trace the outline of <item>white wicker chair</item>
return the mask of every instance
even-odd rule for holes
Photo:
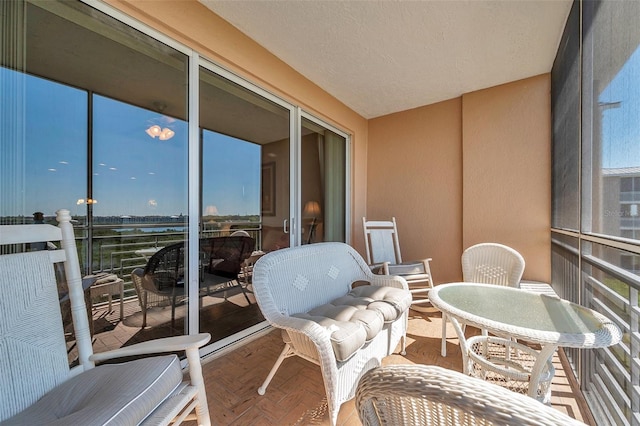
[[[567,426],[584,424],[549,406],[543,404],[533,399],[458,372],[431,365],[390,365],[371,370],[360,380],[356,393],[356,406],[361,422],[366,426],[389,425],[393,426],[416,425],[510,425],[529,426],[550,425]]]
[[[412,308],[417,311],[425,311],[425,305],[428,301],[428,291],[434,286],[430,266],[431,258],[413,261],[403,262],[401,254],[396,221],[394,216],[390,221],[368,221],[363,216],[363,225],[366,248],[367,261],[374,272],[386,275],[395,275],[402,276],[406,280],[410,290],[414,297]]]
[[[257,260],[253,270],[253,288],[256,299],[266,320],[272,325],[283,330],[284,348],[258,392],[264,394],[268,385],[284,359],[296,355],[320,366],[324,382],[331,424],[335,426],[341,404],[354,396],[357,382],[366,371],[380,365],[382,358],[392,353],[401,340],[403,353],[410,299],[406,282],[403,278],[395,276],[375,275],[357,252],[345,243],[325,242],[278,250],[268,253]],[[326,304],[349,293],[352,284],[359,281],[368,281],[372,286],[401,288],[406,290],[406,310],[395,320],[385,324],[381,331],[346,360],[338,362],[331,340],[331,329],[311,320],[293,315],[307,312],[321,305]]]
[[[1,425],[48,424],[71,424],[84,425],[125,424],[156,425],[179,424],[194,411],[200,425],[209,425],[210,421],[198,348],[208,342],[210,335],[206,333],[155,340],[93,355],[90,331],[74,234],[68,209],[57,213],[58,227],[50,225],[0,225],[0,286],[4,292],[0,312],[0,421]],[[73,328],[78,355],[77,366],[70,368],[55,270],[63,262],[71,309]],[[179,359],[176,355],[148,357],[119,364],[111,364],[95,367],[93,363],[116,358],[185,350],[189,368],[189,379],[185,381]],[[25,250],[29,242],[61,242],[61,249],[30,252]]]
[[[463,281],[507,286],[514,287],[518,287],[525,268],[525,259],[515,250],[505,245],[494,243],[482,243],[467,248],[463,253],[461,258],[463,277]],[[444,358],[446,355],[446,327],[447,319],[444,313],[442,315],[442,342],[441,353]]]

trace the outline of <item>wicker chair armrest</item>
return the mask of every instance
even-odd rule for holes
[[[409,288],[407,282],[404,278],[400,276],[388,275],[378,275],[374,274],[370,281],[371,285],[378,286],[385,286],[405,289],[408,290]]]
[[[195,349],[202,347],[209,341],[211,337],[209,333],[199,333],[201,334],[179,336],[157,339],[132,345],[109,351],[94,354],[90,356],[90,360],[98,362],[116,358],[131,356],[172,352]]]
[[[323,352],[330,353],[333,358],[335,357],[330,339],[330,334],[328,330],[317,323],[308,319],[286,316],[282,316],[272,320],[272,325],[285,330],[290,333],[299,333],[304,335],[314,343],[318,349],[318,352],[322,354]]]
[[[285,330],[289,335],[296,350],[307,355],[314,359],[319,358],[319,362],[327,368],[335,370],[337,363],[336,358],[330,338],[330,332],[324,327],[313,321],[307,319],[287,316],[282,315],[276,318],[272,318],[270,322],[272,326]],[[315,346],[316,354],[310,354],[307,346],[309,341]],[[296,334],[306,337],[306,339],[296,339]]]

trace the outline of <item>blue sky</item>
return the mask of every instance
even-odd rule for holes
[[[96,95],[94,99],[93,144],[93,198],[99,201],[94,206],[94,214],[99,216],[144,215],[172,215],[187,214],[187,123],[147,110]],[[25,216],[39,210],[50,216],[59,208],[69,208],[73,214],[85,215],[86,207],[77,202],[87,196],[87,92],[30,76],[25,79],[26,187],[24,195]],[[215,206],[218,215],[260,214],[260,177],[261,151],[258,145],[205,130],[203,146],[203,210],[208,206]],[[174,130],[176,136],[164,141],[151,137],[144,131],[154,124]],[[0,69],[1,73],[12,73],[4,69]],[[5,181],[2,185],[12,184]]]
[[[618,107],[605,109],[602,113],[602,136],[603,140],[602,151],[602,163],[605,168],[640,167],[640,49],[637,49],[601,94],[598,100],[600,104],[620,102]]]
[[[106,98],[96,97],[94,104],[94,195],[98,202],[94,209],[95,215],[175,215],[187,213],[187,180],[188,144],[187,123],[150,111],[120,103]],[[203,141],[203,189],[202,198],[203,210],[208,206],[216,206],[218,215],[247,214],[259,214],[260,146],[205,130]],[[168,140],[150,137],[145,131],[152,124],[175,131],[175,136]]]

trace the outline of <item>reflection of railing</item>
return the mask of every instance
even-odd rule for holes
[[[107,272],[115,274],[124,280],[125,299],[135,297],[135,290],[131,278],[131,272],[136,268],[145,268],[148,258],[137,252],[145,249],[163,247],[167,245],[185,240],[186,233],[176,228],[186,229],[182,225],[178,226],[174,223],[164,224],[158,223],[144,225],[132,224],[119,224],[94,226],[92,265],[91,269],[92,273]],[[227,229],[207,229],[201,232],[202,238],[228,235],[237,230],[243,230],[249,233],[256,241],[256,248],[261,247],[261,228],[259,224],[249,225],[245,223],[242,227],[237,225]],[[158,229],[167,229],[164,231],[153,231]],[[77,232],[77,235],[83,235],[83,232]],[[144,232],[143,229],[149,229],[149,232]]]

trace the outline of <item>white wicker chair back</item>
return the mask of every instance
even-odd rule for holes
[[[258,303],[265,318],[270,322],[277,316],[306,312],[315,307],[329,302],[348,293],[352,282],[374,276],[358,252],[347,244],[327,242],[283,249],[268,253],[257,260],[253,272],[253,289]],[[323,286],[309,285],[309,282],[323,282]]]
[[[473,282],[518,287],[525,268],[525,260],[517,251],[505,245],[494,243],[482,243],[470,247],[463,252],[461,260],[464,282]]]
[[[356,407],[362,424],[366,426],[389,425],[419,425],[428,426],[451,425],[515,425],[526,426],[549,425],[566,426],[583,424],[552,407],[547,406],[528,397],[458,372],[431,365],[390,365],[371,370],[360,380],[356,393]]]

